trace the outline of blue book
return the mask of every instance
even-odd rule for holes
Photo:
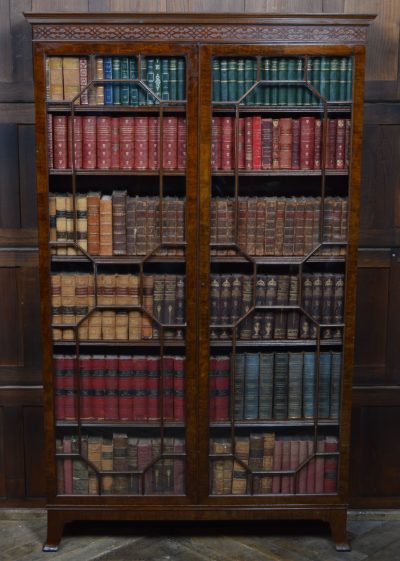
[[[103,61],[103,65],[104,79],[112,79],[112,57],[104,57]],[[112,84],[105,84],[104,89],[104,105],[113,105],[113,88]]]
[[[331,389],[330,412],[330,418],[334,419],[338,419],[340,411],[341,378],[342,364],[342,352],[331,352]]]
[[[245,370],[244,393],[244,420],[251,420],[258,419],[258,402],[259,394],[258,390],[259,372],[259,355],[254,353],[245,353]]]
[[[315,417],[315,395],[316,377],[315,356],[315,352],[304,352],[303,359],[303,418],[311,419]]]
[[[235,384],[234,399],[234,416],[235,420],[243,420],[244,393],[244,386],[245,364],[245,354],[235,354],[235,373],[234,380]]]
[[[259,417],[261,420],[272,419],[273,391],[274,365],[274,353],[261,353],[259,358],[260,362],[259,369]]]
[[[330,412],[330,398],[331,376],[331,352],[322,352],[320,355],[319,387],[319,389],[318,417],[324,419],[329,418]]]

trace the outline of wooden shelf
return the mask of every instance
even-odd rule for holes
[[[186,106],[182,106],[182,104],[177,104],[176,106],[170,105],[129,106],[125,105],[113,106],[115,105],[74,105],[74,113],[78,114],[93,113],[141,113],[155,113],[159,114],[162,106],[162,112],[170,114],[173,113],[186,113]],[[50,113],[71,113],[70,102],[61,102],[47,101],[47,111]]]
[[[155,176],[159,177],[161,172],[158,170],[125,170],[117,169],[113,170],[109,169],[79,169],[74,171],[75,174],[81,176]],[[49,171],[49,175],[54,176],[65,175],[70,177],[73,173],[71,169],[57,169],[51,168]],[[163,170],[163,176],[186,176],[186,170]]]
[[[121,428],[130,428],[151,429],[160,428],[162,422],[153,420],[145,421],[125,421],[121,420],[109,421],[108,420],[102,421],[98,421],[82,420],[79,425],[84,428],[114,428],[112,429]],[[185,423],[180,421],[164,421],[163,426],[166,428],[177,428],[181,429],[185,428]],[[78,421],[69,420],[67,421],[56,421],[56,427],[69,427],[73,428],[78,426]]]
[[[155,347],[159,348],[161,345],[159,340],[126,341],[120,340],[107,341],[101,340],[83,340],[79,342],[79,346],[86,347],[136,347]],[[185,347],[186,343],[184,340],[170,340],[168,339],[164,341],[164,347]],[[58,347],[65,346],[72,347],[76,347],[76,341],[69,340],[67,341],[53,341],[53,346]]]
[[[253,106],[245,105],[239,105],[239,113],[256,113],[260,114],[279,113],[310,114],[308,113],[323,115],[324,111],[324,108],[320,106],[287,106],[251,105]],[[351,113],[352,109],[352,103],[340,102],[337,104],[328,103],[327,110],[328,114],[335,113]],[[213,101],[213,113],[231,113],[236,111],[236,108],[232,106],[234,102],[229,103],[229,101],[226,106],[217,105]]]
[[[249,170],[240,169],[238,172],[239,177],[276,176],[322,176],[322,170],[302,170],[304,169],[297,170],[283,169]],[[349,176],[349,170],[345,169],[344,170],[338,169],[329,169],[324,171],[326,176]],[[233,170],[212,170],[212,176],[235,176],[235,171]]]
[[[306,259],[305,257],[282,257],[268,256],[264,257],[256,256],[250,256],[258,265],[299,265],[302,263],[342,263],[346,261],[346,257],[341,255],[333,256],[322,256],[314,255]],[[249,259],[243,256],[211,256],[211,263],[250,263]]]
[[[273,339],[269,340],[236,340],[236,347],[305,347],[303,346],[312,347],[317,347],[317,340],[310,340],[296,339],[290,340],[286,339],[278,340]],[[233,340],[218,340],[210,339],[210,347],[233,347]],[[333,339],[320,339],[320,346],[343,346],[343,340]]]
[[[339,421],[336,419],[311,420],[305,419],[293,420],[275,420],[233,421],[235,422],[227,421],[216,421],[210,422],[209,426],[214,429],[223,428],[230,428],[234,425],[239,428],[286,428],[309,427],[314,427],[316,422],[318,426],[331,426],[335,427],[339,426]]]
[[[100,265],[103,264],[117,265],[124,264],[131,264],[138,265],[144,261],[145,256],[127,256],[121,257],[113,256],[107,257],[91,256],[92,260],[85,256],[52,255],[51,258],[52,262],[57,263],[89,263],[93,262]],[[151,256],[145,260],[145,263],[185,263],[186,261],[185,256]]]

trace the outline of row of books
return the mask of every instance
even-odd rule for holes
[[[166,421],[184,421],[184,392],[185,358],[181,356],[105,355],[80,355],[78,360],[75,355],[53,355],[56,420],[77,420],[78,406],[77,376],[79,376],[79,409],[81,420],[110,421],[158,421],[162,418]]]
[[[320,273],[306,274],[301,277],[302,291],[301,301],[299,301],[299,277],[295,275],[257,275],[255,281],[255,295],[253,295],[254,278],[250,275],[237,275],[233,274],[211,275],[210,302],[210,319],[211,327],[210,338],[215,339],[231,339],[233,335],[222,326],[238,326],[239,339],[302,339],[317,338],[317,322],[324,324],[341,324],[343,320],[344,274]],[[256,307],[265,306],[296,306],[300,305],[314,318],[315,324],[310,318],[296,310],[263,310]],[[321,339],[341,339],[341,328],[323,327],[321,331]],[[255,306],[254,312],[247,313]],[[243,321],[237,322],[244,317]]]
[[[122,83],[96,84],[94,88],[85,89],[91,80],[138,80],[138,59],[134,56],[106,56],[96,57],[95,64],[95,72],[91,72],[88,57],[52,56],[46,58],[47,89],[46,89],[47,99],[51,101],[71,100],[83,92],[76,100],[76,104],[133,106],[152,105],[159,103],[157,99],[166,100],[185,100],[185,59],[181,57],[141,57],[141,81],[148,87],[145,88],[137,83]]]
[[[345,242],[347,238],[348,204],[347,198],[339,197],[263,197],[238,197],[237,201],[231,197],[216,197],[211,200],[210,223],[210,244],[228,245],[236,242],[247,254],[255,256],[300,256],[309,254],[321,242]],[[330,255],[345,254],[345,248],[327,246],[319,250],[319,254]],[[237,255],[234,249],[213,247],[211,252],[215,255]],[[322,239],[320,238],[321,218],[323,210]],[[237,231],[235,236],[235,215],[237,211]]]
[[[129,436],[124,433],[114,433],[111,437],[82,434],[79,442],[78,437],[74,435],[56,439],[56,453],[61,454],[75,454],[80,452],[82,459],[57,457],[57,493],[70,495],[77,494],[89,495],[108,494],[126,495],[155,494],[183,494],[185,489],[185,461],[183,457],[185,450],[185,441],[181,438],[163,438],[163,454],[172,456],[158,461],[150,467],[151,462],[160,456],[161,450],[161,438],[138,438]],[[98,471],[111,473],[97,474],[87,462],[91,463]]]
[[[233,412],[235,421],[268,420],[313,419],[317,414],[320,419],[337,419],[339,415],[340,387],[341,383],[342,352],[329,351],[320,353],[319,372],[317,377],[317,353],[307,351],[301,352],[250,353],[237,353],[234,358],[230,356],[217,355],[210,358],[210,420],[215,421],[225,421],[230,419],[230,399],[234,399]],[[317,404],[317,379],[319,391]],[[234,379],[234,389],[230,386]]]
[[[127,274],[98,274],[96,279],[97,291],[95,295],[95,282],[94,275],[89,273],[53,273],[51,277],[53,340],[75,340],[74,329],[68,327],[78,325],[79,336],[81,340],[126,340],[159,339],[161,328],[160,324],[173,326],[164,329],[164,338],[183,339],[183,328],[176,327],[185,323],[185,276],[165,274],[155,275],[143,275],[142,288],[139,275]],[[97,305],[111,308],[93,311],[97,296]],[[62,330],[57,324],[64,325]]]
[[[48,141],[48,167],[55,169],[71,169],[73,164],[75,169],[128,170],[159,170],[161,165],[166,170],[184,170],[186,166],[186,119],[182,117],[164,116],[161,124],[159,116],[124,116],[118,117],[86,115],[81,116],[53,115],[49,113],[47,117]],[[162,141],[162,159],[160,153],[161,139]]]
[[[168,244],[176,244],[183,243],[185,238],[185,199],[176,197],[148,197],[128,196],[126,191],[114,190],[111,195],[94,192],[86,194],[78,194],[75,199],[76,239],[79,246],[90,254],[103,256],[136,255],[146,255],[160,244],[162,232],[162,242],[166,246],[157,249],[157,255],[184,255],[184,249],[180,247],[168,247]],[[74,202],[72,194],[49,194],[50,242],[75,242],[74,222]],[[51,248],[57,255],[76,255],[79,250],[72,246],[65,245]]]
[[[258,80],[267,81],[287,80],[292,81],[305,81],[307,72],[307,79],[320,94],[329,101],[352,100],[352,57],[322,57],[309,57],[307,61],[300,57],[262,57],[260,61],[260,75],[257,74],[257,60],[253,58],[230,58],[214,57],[212,65],[213,81],[213,101],[239,101]],[[307,87],[294,84],[283,85],[259,85],[247,95],[241,103],[245,105],[316,105],[320,103],[320,99]]]
[[[256,433],[246,437],[235,437],[234,442],[235,458],[225,458],[224,455],[233,453],[231,440],[224,438],[215,438],[210,441],[210,452],[216,455],[210,465],[211,481],[211,493],[215,495],[269,494],[316,494],[333,493],[337,491],[338,439],[334,436],[319,437],[316,444],[310,436],[283,436],[272,433],[261,434]],[[293,471],[293,474],[278,474],[287,471]],[[272,472],[276,473],[263,475],[262,472]],[[300,466],[303,462],[307,462],[301,469]]]
[[[327,119],[326,124],[327,129],[325,151],[325,160],[322,153],[323,147],[323,120],[308,116],[301,117],[297,119],[287,117],[274,119],[257,116],[251,116],[240,118],[237,124],[234,117],[226,116],[213,116],[212,123],[211,165],[213,170],[233,170],[236,164],[239,170],[269,170],[273,169],[304,170],[339,169],[347,169],[349,165],[351,144],[351,119],[331,118]],[[237,147],[234,142],[237,134]],[[237,133],[235,128],[238,124]]]

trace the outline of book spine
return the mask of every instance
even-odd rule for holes
[[[120,119],[117,117],[111,117],[111,169],[120,169]]]
[[[221,150],[222,146],[221,137],[221,121],[220,117],[212,117],[212,132],[211,155],[211,166],[212,170],[216,170],[221,168]]]
[[[325,161],[325,167],[328,169],[335,169],[336,165],[336,135],[337,119],[328,119],[328,126],[327,139]]]
[[[148,169],[148,117],[135,117],[134,126],[134,169],[140,170],[144,170]]]
[[[315,117],[300,117],[300,169],[313,169],[314,164],[315,148]]]
[[[176,356],[174,359],[174,364],[173,368],[174,376],[173,407],[174,412],[173,416],[175,420],[179,421],[183,421],[185,418],[185,357]]]
[[[85,57],[79,57],[79,74],[81,95],[80,98],[80,102],[82,105],[86,105],[89,103],[88,96],[88,89],[82,91],[87,87],[88,83],[88,59]]]
[[[103,57],[103,75],[102,77],[106,80],[111,80],[113,77],[113,62],[112,57]],[[104,94],[103,101],[104,105],[113,105],[113,84],[109,83],[104,85]],[[100,76],[97,77],[100,78]]]
[[[231,170],[234,164],[234,119],[231,117],[221,117],[221,168],[224,170]]]
[[[112,223],[113,255],[126,255],[127,251],[126,244],[126,203],[127,195],[126,191],[114,191],[112,195]]]
[[[97,164],[96,159],[96,138],[97,140],[96,130],[97,118],[92,116],[82,116],[82,137],[83,141],[82,148],[82,165],[83,169],[95,169]]]
[[[261,124],[262,151],[262,169],[272,169],[272,119],[268,118],[263,118]]]
[[[186,135],[187,137],[186,129],[187,131],[186,124],[186,118],[178,118],[177,123],[177,169],[183,170],[186,169],[187,148]]]
[[[177,168],[178,158],[178,117],[165,117],[163,125],[163,165],[164,169],[173,170]]]
[[[214,57],[212,63],[212,75],[213,85],[212,100],[215,101],[220,101],[221,99],[221,93],[220,70],[220,59],[216,57]]]
[[[105,105],[104,95],[104,91],[106,86],[99,84],[97,84],[94,89],[94,92],[91,88],[89,91],[90,100],[90,105]],[[104,61],[103,57],[97,57],[95,63],[95,76],[96,80],[104,80]]]
[[[345,152],[346,130],[346,126],[345,128],[346,120],[344,119],[337,119],[336,133],[335,152],[336,159],[335,164],[336,169],[345,169]]]
[[[147,366],[147,418],[150,420],[160,420],[160,360],[158,357],[148,356],[146,360]]]
[[[257,116],[253,116],[252,119],[252,169],[257,170],[261,169],[262,158],[261,135],[261,117]]]
[[[99,169],[110,169],[111,165],[111,160],[112,156],[111,149],[111,118],[99,116],[97,119],[97,147],[97,157],[96,155],[97,167]]]
[[[54,169],[66,169],[68,162],[68,135],[67,116],[61,116],[53,115],[53,163]]]
[[[284,169],[292,169],[292,118],[281,118],[279,124],[279,168]]]
[[[148,128],[149,154],[148,161],[149,169],[154,170],[158,169],[160,164],[159,156],[160,144],[160,122],[158,117],[149,116],[148,121]]]

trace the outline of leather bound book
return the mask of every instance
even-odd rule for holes
[[[185,365],[186,361],[185,357],[175,356],[174,359],[174,363],[173,367],[174,371],[174,390],[173,399],[174,415],[174,420],[179,421],[185,421]]]
[[[331,373],[330,404],[330,419],[338,419],[340,411],[341,383],[342,357],[342,353],[332,351],[331,356]]]
[[[345,144],[346,136],[346,126],[345,128],[346,120],[344,119],[337,119],[336,134],[336,141],[335,146],[336,158],[335,165],[336,169],[345,169],[345,152],[346,148]]]
[[[83,250],[87,251],[87,196],[82,194],[76,196],[76,217],[77,239],[78,244]]]
[[[262,154],[261,131],[261,116],[253,116],[252,119],[252,170],[260,170],[262,166]]]
[[[110,117],[111,123],[111,169],[120,169],[120,119],[117,117]]]
[[[239,319],[242,313],[242,275],[232,275],[231,286],[232,289],[230,307],[231,305],[230,318],[233,326]]]
[[[113,253],[113,242],[112,203],[112,199],[110,195],[102,195],[100,202],[99,211],[100,215],[99,218],[100,222],[99,245],[99,255],[106,256],[111,256]]]
[[[239,118],[238,131],[238,169],[246,169],[246,160],[245,137],[246,139],[245,132],[245,118]]]
[[[292,169],[292,118],[281,118],[279,122],[279,169]]]
[[[278,438],[275,438],[275,443],[273,455],[273,465],[272,467],[273,471],[278,471],[282,470],[282,462],[283,442],[282,437]],[[272,493],[275,494],[281,493],[281,483],[282,475],[274,475],[272,479]]]
[[[209,363],[209,421],[214,423],[217,419],[217,414],[216,403],[217,399],[216,392],[216,379],[218,374],[217,367],[217,362],[219,357],[215,357],[211,356]]]
[[[130,101],[130,88],[129,84],[121,83],[120,90],[121,105],[125,105],[125,106],[129,105]],[[121,72],[120,76],[122,80],[129,80],[129,58],[126,56],[120,58],[120,62]]]
[[[351,119],[346,119],[345,122],[345,166],[344,164],[345,169],[348,169],[350,165],[351,153],[351,135],[352,123]]]
[[[180,56],[177,60],[177,98],[178,100],[182,100],[186,99],[185,80],[185,59],[181,57]]]
[[[179,243],[185,241],[185,199],[175,199],[176,216],[175,241]],[[184,249],[176,249],[178,255],[184,255]]]
[[[263,118],[261,121],[261,132],[262,154],[262,169],[272,169],[272,118]]]
[[[131,385],[132,407],[132,416],[133,420],[147,420],[148,416],[148,381],[147,360],[147,356],[132,356],[131,366],[132,376]]]
[[[148,117],[142,116],[140,117],[135,117],[134,126],[134,169],[140,170],[144,170],[148,169],[148,155],[149,151],[148,142]]]
[[[74,57],[65,56],[62,58],[63,70],[63,84],[64,100],[71,100],[77,96],[80,92],[80,78],[79,57]],[[77,98],[75,102],[77,105],[81,101]]]
[[[160,161],[159,153],[160,147],[160,122],[159,117],[149,116],[148,121],[149,150],[149,154],[148,163],[150,170],[154,170],[159,169]]]
[[[297,119],[292,119],[292,144],[291,149],[292,147],[291,162],[291,169],[300,169],[300,121]]]
[[[308,464],[304,465],[298,474],[297,479],[296,494],[305,494],[307,491],[307,472]],[[299,437],[299,466],[307,459],[308,455],[308,447],[306,437]]]
[[[246,314],[251,308],[253,303],[253,299],[252,280],[249,275],[242,275],[242,316]],[[250,340],[252,333],[252,321],[253,319],[250,313],[245,319],[240,322],[239,327],[239,338],[245,340]]]
[[[129,326],[128,321],[128,312],[124,308],[130,304],[129,285],[129,275],[116,275],[115,300],[115,304],[122,307],[116,311],[115,326],[115,336],[117,340],[128,340],[128,330]]]
[[[238,220],[237,243],[243,250],[247,250],[247,215],[248,197],[238,197],[238,201],[237,205],[238,209]],[[211,235],[212,233],[212,225],[213,227],[212,215],[211,217]]]
[[[120,79],[122,78],[121,73],[121,57],[112,56],[111,69],[112,73],[111,75],[113,80]],[[113,105],[121,105],[121,83],[112,83],[112,99]],[[106,76],[106,66],[105,69],[105,78]]]
[[[166,355],[160,358],[160,370],[163,381],[163,420],[175,420],[174,413],[174,357]]]
[[[302,198],[298,198],[295,204],[294,221],[294,246],[293,255],[297,256],[301,256],[305,253],[304,249],[305,243],[305,211],[306,201],[305,197],[300,197]]]
[[[75,273],[75,305],[76,321],[77,323],[83,319],[83,317],[87,315],[89,308],[89,274],[85,273]],[[79,325],[78,330],[80,339],[84,340],[88,339],[88,322],[83,322]]]
[[[143,305],[146,310],[152,312],[153,306],[154,276],[150,275],[144,275],[143,280]],[[142,312],[142,328],[141,339],[153,339],[153,323],[150,317],[146,314]]]
[[[274,254],[274,255],[279,256],[284,255],[283,250],[284,237],[285,227],[285,214],[287,199],[282,197],[278,197],[276,201],[275,226]]]
[[[57,195],[55,198],[55,212],[56,232],[57,242],[66,242],[68,234],[67,231],[67,196],[63,195]],[[56,249],[56,253],[59,255],[67,255],[67,248],[64,244],[64,246],[58,246]]]
[[[333,312],[334,286],[334,274],[323,274],[322,281],[322,288],[321,311],[321,322],[324,324],[329,324],[333,322],[333,318],[332,316]],[[321,339],[332,339],[332,328],[326,327],[321,329]]]
[[[82,168],[82,117],[78,116],[74,116],[73,119],[69,115],[67,124],[68,128],[68,168],[72,168],[72,163],[74,164],[74,168],[78,169]],[[73,160],[72,155],[75,155]],[[72,127],[73,129],[73,135],[72,132]]]
[[[312,309],[313,285],[313,276],[309,274],[303,274],[302,283],[302,306],[307,312],[311,313]],[[310,339],[310,334],[311,327],[309,318],[302,314],[300,318],[299,335],[301,339]]]
[[[315,138],[314,147],[314,169],[321,169],[322,161],[322,119],[315,119],[315,129],[314,134]]]
[[[319,244],[321,240],[320,229],[321,223],[320,225],[321,219],[321,202],[322,202],[320,197],[310,198],[309,203],[313,210],[313,247]]]
[[[263,450],[262,469],[265,471],[271,471],[273,468],[274,457],[275,441],[275,433],[265,433],[263,436]],[[272,492],[273,477],[269,476],[262,476],[260,483],[260,494],[268,494]]]
[[[224,421],[229,419],[229,407],[230,385],[230,356],[217,356],[215,359],[215,364],[214,379],[215,385],[214,389],[215,411],[215,421]]]
[[[74,224],[73,199],[72,195],[68,194],[69,195],[65,198],[65,202],[66,232],[67,235],[66,240],[71,244],[75,241]],[[70,244],[66,249],[67,255],[76,255],[76,249]]]
[[[290,441],[290,459],[289,464],[290,470],[296,470],[299,465],[300,443],[299,436],[297,435]],[[296,489],[296,474],[290,476],[289,481],[289,492],[293,494]]]
[[[92,417],[96,420],[105,420],[105,355],[93,355],[90,360],[91,376],[91,397]]]
[[[90,101],[90,105],[104,105],[104,93],[105,85],[96,85],[93,91],[91,88],[89,91]],[[97,57],[95,63],[95,75],[96,79],[100,80],[104,80],[104,62],[103,57]],[[105,87],[109,87],[108,85]]]
[[[88,253],[92,255],[98,255],[100,250],[100,193],[94,192],[89,192],[87,196],[87,231]]]
[[[335,493],[337,490],[337,479],[338,457],[337,455],[332,455],[324,458],[324,482],[323,493]],[[324,453],[336,453],[338,450],[338,440],[336,436],[326,436],[324,442]]]
[[[136,237],[136,255],[146,255],[147,240],[146,233],[148,209],[148,198],[144,197],[136,197],[135,225],[136,231],[135,233]]]
[[[176,323],[176,287],[177,275],[171,275],[167,274],[163,275],[164,279],[165,286],[164,291],[163,313],[162,320],[164,325],[167,326]],[[175,338],[176,330],[166,327],[164,329],[164,338],[171,339]]]
[[[290,436],[282,436],[282,463],[281,467],[282,471],[290,470],[290,463],[291,447],[292,441]],[[290,493],[290,489],[291,477],[288,475],[281,475],[281,493],[286,494]]]
[[[49,169],[53,169],[54,167],[54,162],[53,139],[53,115],[50,113],[48,113],[46,118],[47,124],[47,165]]]
[[[306,490],[306,494],[315,494],[315,468],[316,460],[314,456],[308,463],[307,466]],[[315,452],[314,445],[314,441],[310,439],[311,440],[307,440],[308,456],[312,456]]]
[[[305,199],[304,202],[304,249],[303,253],[306,255],[312,251],[314,247],[314,237],[313,233],[314,221],[314,210],[310,200]]]
[[[277,197],[268,197],[264,198],[265,206],[265,214],[266,212],[265,221],[265,238],[264,243],[265,251],[265,255],[275,255],[275,245],[276,223],[276,215]]]
[[[258,197],[248,197],[247,214],[247,253],[250,255],[256,255],[256,229],[257,209],[257,205]]]
[[[221,291],[220,280],[220,275],[211,275],[210,296],[210,324],[213,325],[220,324],[221,316],[220,317],[221,299],[220,295]],[[210,332],[210,339],[218,339],[220,334],[220,330],[215,328],[211,327]]]
[[[279,135],[280,137],[279,131],[279,127],[280,119],[273,119],[272,122],[272,169],[279,169]]]
[[[340,85],[340,59],[333,56],[330,60],[329,83],[329,101],[336,101],[339,99]]]
[[[315,461],[315,493],[320,494],[324,493],[324,483],[325,461],[325,456],[316,456]],[[317,443],[317,453],[323,453],[325,449],[325,437],[319,436]]]
[[[54,115],[53,118],[53,163],[54,169],[66,169],[68,164],[68,147],[67,116],[61,115],[62,116]]]
[[[220,80],[220,61],[218,58],[214,57],[212,61],[212,82],[213,86],[212,95],[212,100],[215,101],[219,101],[221,100],[221,96],[220,87],[221,87]]]
[[[127,197],[126,210],[126,220],[127,242],[127,255],[137,255],[137,250],[136,243],[137,239],[136,216],[136,207],[137,197]]]
[[[49,207],[49,241],[50,243],[58,241],[57,239],[56,214],[56,200],[57,196],[53,194],[49,193],[48,203]],[[51,246],[50,250],[51,254],[57,254],[57,249]]]
[[[93,419],[92,402],[92,359],[91,355],[80,355],[79,360],[80,391],[80,398],[79,402],[80,410],[80,418],[83,420],[89,420]]]
[[[88,98],[88,90],[82,91],[88,84],[88,59],[85,57],[79,57],[79,75],[80,89],[82,93],[80,97],[80,104],[86,105],[89,103]]]
[[[232,495],[242,495],[248,493],[248,473],[244,466],[236,460],[234,460],[233,468],[232,489]],[[248,437],[235,437],[235,454],[243,463],[248,464],[249,458],[249,449],[250,443]]]
[[[168,100],[170,99],[169,90],[169,59],[165,57],[164,57],[162,58],[161,59],[161,99],[164,100]]]
[[[174,459],[174,470],[173,478],[174,490],[174,494],[185,494],[185,459]],[[184,453],[185,449],[185,443],[183,439],[179,438],[174,438],[174,447],[173,449],[175,454],[179,454]]]
[[[64,99],[63,86],[63,57],[52,57],[47,58],[48,64],[48,81],[49,87],[48,91],[49,95],[49,99],[53,101],[61,101]]]
[[[212,135],[211,146],[211,169],[216,170],[221,169],[221,151],[222,147],[221,128],[221,118],[213,116],[212,119],[211,131]]]
[[[310,313],[315,320],[319,323],[321,322],[321,317],[322,295],[323,291],[322,282],[322,274],[315,273],[312,278],[312,293],[311,308]],[[317,335],[317,327],[315,323],[311,323],[310,328],[310,338],[315,339]]]
[[[111,146],[112,142],[111,137],[111,117],[105,116],[97,116],[97,169],[111,169]]]
[[[147,356],[146,360],[147,374],[147,420],[160,420],[160,357]]]
[[[287,331],[286,336],[288,340],[294,340],[299,338],[299,312],[296,310],[289,310],[287,314]],[[288,305],[297,305],[298,301],[298,286],[299,280],[296,275],[290,275],[289,284],[289,294]]]
[[[169,116],[164,118],[163,127],[163,168],[167,170],[173,170],[177,169],[178,157],[178,117]]]
[[[320,355],[319,384],[319,392],[318,413],[318,417],[324,419],[329,418],[330,412],[330,405],[331,371],[331,352],[321,352]]]
[[[274,419],[279,420],[287,419],[288,412],[287,408],[288,404],[288,370],[289,358],[288,353],[277,352],[275,355],[274,384],[274,391],[273,414]]]
[[[75,275],[73,274],[64,273],[60,275],[61,277],[61,288],[62,322],[64,324],[75,325],[76,320],[75,309]],[[62,334],[62,340],[74,340],[75,334],[73,329],[63,329]]]
[[[135,143],[135,122],[134,117],[120,117],[119,122],[119,165],[120,169],[133,169],[135,158],[135,151],[134,147]]]
[[[307,116],[308,117],[300,117],[300,169],[313,169],[314,165],[315,149],[315,118]]]
[[[187,139],[186,141],[187,134],[186,119],[182,117],[179,117],[177,123],[178,128],[177,131],[177,169],[182,170],[186,169],[187,149]]]
[[[327,242],[333,241],[333,232],[334,210],[334,205],[335,201],[333,197],[326,197],[324,201],[324,210],[323,233],[323,240]],[[329,247],[323,248],[324,253],[330,254],[333,248]]]
[[[283,255],[288,256],[294,255],[294,249],[295,221],[295,216],[297,201],[295,197],[286,199],[285,215],[284,220],[283,245]]]
[[[232,58],[228,60],[228,71],[227,69],[228,75],[228,100],[233,101],[237,100],[237,92],[238,70],[238,61]]]
[[[127,471],[128,467],[127,454],[128,456],[128,435],[121,433],[113,433],[113,471]],[[113,475],[113,492],[116,494],[121,494],[126,495],[129,487],[129,476],[124,474],[122,475]]]
[[[300,419],[302,416],[302,402],[303,392],[302,387],[303,365],[303,354],[298,352],[294,353],[289,351],[288,380],[288,419]]]
[[[234,117],[221,117],[221,169],[226,170],[231,170],[234,165]]]
[[[326,169],[335,169],[336,165],[336,139],[337,119],[328,119],[328,126],[327,139],[325,161],[325,165]]]
[[[104,416],[105,420],[116,420],[120,418],[119,415],[118,372],[118,357],[114,355],[106,355],[104,361],[104,390],[105,394],[104,401]]]
[[[274,353],[260,353],[259,360],[260,367],[259,368],[259,419],[262,420],[272,419],[273,390],[274,370]]]
[[[165,297],[165,275],[154,275],[153,300],[153,316],[158,320],[160,324],[164,323],[164,319]],[[162,328],[156,323],[154,323],[153,330],[153,336],[157,339],[160,335],[160,331]]]
[[[231,310],[232,292],[231,275],[219,275],[220,291],[220,321],[219,319],[221,325],[229,325],[231,322]],[[222,339],[230,339],[230,331],[226,329],[222,329],[219,338]]]
[[[249,466],[252,471],[258,471],[262,470],[263,466],[264,442],[264,437],[262,434],[250,433],[249,454]],[[259,475],[254,475],[252,483],[253,483],[253,488],[252,490],[253,494],[260,494],[261,480]]]
[[[245,369],[244,392],[244,420],[254,420],[258,419],[259,413],[258,409],[259,395],[258,387],[259,383],[259,355],[254,353],[245,353]]]
[[[175,300],[174,323],[180,325],[185,323],[185,276],[181,275],[176,275]],[[179,330],[175,330],[175,335],[174,335],[176,339],[184,339],[184,333],[182,329],[177,329]]]
[[[98,303],[106,306],[109,305],[115,305],[117,275],[107,274],[98,275]],[[109,310],[102,310],[102,340],[114,340],[116,337],[115,324],[116,326],[116,311],[111,309]]]
[[[82,147],[82,165],[83,169],[95,169],[97,165],[96,155],[97,153],[97,142],[96,144],[97,136],[96,130],[97,128],[97,117],[84,115],[82,118],[82,136],[83,140]]]
[[[344,303],[344,275],[340,274],[336,274],[334,277],[333,298],[332,323],[336,324],[343,323]],[[342,330],[339,326],[338,328],[333,328],[332,337],[335,339],[342,339]]]
[[[126,220],[126,207],[127,191],[113,191],[112,198],[112,223],[113,255],[126,255],[127,251]]]
[[[68,399],[67,394],[65,380],[71,378],[69,371],[69,363],[72,358],[72,382],[74,370],[73,367],[73,358],[62,355],[53,355],[54,378],[54,411],[56,420],[66,420],[65,404]],[[72,392],[72,402],[74,402],[74,397]],[[73,385],[71,390],[73,391]]]
[[[141,337],[141,313],[138,311],[128,311],[129,336],[129,340],[139,340]],[[128,293],[130,300],[130,305],[134,306],[139,305],[139,277],[136,275],[129,275],[128,280]]]
[[[242,353],[240,353],[231,358],[232,365],[234,364],[235,368],[234,375],[235,386],[234,391],[234,419],[238,421],[243,420],[244,416],[244,391],[245,369],[245,355]]]
[[[105,472],[113,470],[113,442],[111,438],[107,438],[103,437],[102,441],[101,454],[101,471]],[[110,476],[102,476],[100,480],[102,494],[111,494],[113,491],[113,478],[110,474]]]

